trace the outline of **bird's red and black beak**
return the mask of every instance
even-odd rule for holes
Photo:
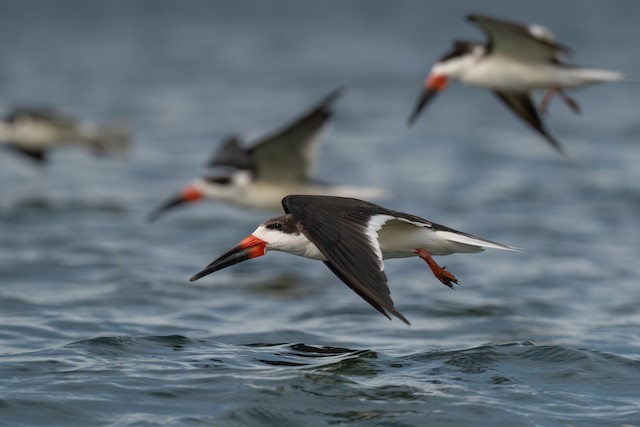
[[[191,202],[196,202],[201,200],[203,196],[202,192],[193,186],[187,186],[177,195],[170,199],[148,214],[147,217],[148,221],[152,222],[156,220],[167,211],[175,207]]]
[[[230,249],[208,265],[201,271],[192,276],[189,280],[193,282],[201,278],[214,272],[244,261],[264,255],[266,251],[266,242],[252,235],[244,239],[237,245]]]
[[[417,101],[414,111],[408,120],[408,125],[413,125],[419,114],[434,97],[437,94],[446,88],[448,81],[446,76],[439,74],[430,74],[426,80],[424,87]]]

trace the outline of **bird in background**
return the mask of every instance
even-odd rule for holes
[[[53,148],[76,145],[87,147],[93,154],[101,156],[122,156],[129,150],[131,143],[131,130],[123,124],[111,124],[103,125],[93,122],[77,120],[70,116],[48,107],[36,107],[34,108],[17,108],[8,113],[0,123],[0,145],[4,145],[38,164],[42,164],[46,161],[48,151]]]
[[[341,89],[335,89],[303,115],[281,129],[258,140],[250,147],[246,148],[238,136],[231,136],[224,140],[207,166],[224,168],[224,172],[214,171],[194,180],[173,197],[151,212],[147,217],[151,222],[157,219],[170,209],[205,199],[219,200],[247,208],[271,210],[279,210],[283,196],[291,194],[301,194],[347,196],[356,196],[377,199],[385,196],[385,192],[379,188],[346,186],[322,183],[311,178],[312,169],[314,161],[314,143],[333,115],[333,105],[342,93]]]
[[[549,133],[539,115],[545,112],[553,96],[558,95],[574,112],[579,113],[579,107],[576,101],[567,95],[563,89],[589,85],[597,83],[631,80],[621,72],[577,67],[563,62],[563,55],[569,53],[569,49],[555,40],[553,35],[549,29],[535,24],[527,25],[478,14],[470,14],[466,19],[479,26],[489,39],[486,44],[469,41],[455,41],[452,49],[443,56],[432,67],[408,123],[412,125],[422,111],[435,95],[443,91],[450,80],[457,80],[465,84],[482,87],[492,90],[501,101],[519,117],[540,134],[557,150],[562,153],[563,149],[557,140]],[[544,89],[548,90],[541,102],[540,113],[531,100],[531,90]]]
[[[458,281],[454,275],[437,264],[431,256],[479,252],[489,248],[521,252],[518,248],[497,243],[449,228],[413,215],[388,209],[369,202],[356,199],[326,196],[290,195],[281,200],[285,214],[265,221],[250,235],[190,278],[192,282],[219,270],[250,259],[262,256],[270,250],[287,252],[302,257],[323,261],[332,272],[350,288],[381,313],[390,319],[389,312],[405,323],[410,323],[395,307],[388,288],[383,259],[417,256],[425,261],[437,279],[445,285],[452,288]]]

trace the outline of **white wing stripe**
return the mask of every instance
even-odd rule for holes
[[[380,269],[380,271],[384,271],[383,257],[378,238],[378,232],[382,227],[386,223],[391,220],[399,218],[388,215],[375,215],[371,217],[370,216],[365,232],[368,238],[372,249],[376,256],[378,265]]]
[[[395,219],[401,221],[420,227],[427,228],[431,228],[433,227],[432,224],[423,222],[418,222],[412,221],[408,219],[400,217],[395,217],[392,219]]]

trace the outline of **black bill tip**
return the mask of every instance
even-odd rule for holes
[[[264,255],[265,253],[266,242],[252,235],[244,239],[238,244],[207,265],[204,269],[190,277],[189,281],[193,282],[214,272],[247,260]]]
[[[150,212],[146,215],[146,220],[149,222],[154,222],[160,218],[163,214],[172,209],[178,206],[184,205],[187,201],[181,196],[177,196],[167,201],[155,209]]]
[[[412,126],[422,111],[426,106],[434,97],[438,93],[438,89],[424,89],[420,95],[416,103],[416,106],[413,112],[409,118],[407,122],[408,126]]]

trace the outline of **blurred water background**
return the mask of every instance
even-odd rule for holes
[[[563,159],[485,91],[453,84],[410,129],[405,125],[430,65],[458,38],[483,39],[482,33],[464,21],[466,13],[479,12],[546,25],[575,52],[573,62],[640,75],[640,1],[321,1],[68,1],[2,0],[0,4],[0,112],[18,105],[49,104],[84,119],[128,121],[135,130],[135,149],[129,159],[95,159],[80,150],[56,150],[47,166],[39,169],[4,149],[0,153],[0,425],[441,426],[640,426],[640,85],[608,84],[573,92],[584,109],[579,117],[555,100],[547,117],[548,127],[569,151]],[[495,251],[437,259],[462,281],[454,292],[440,284],[420,259],[387,260],[386,269],[396,306],[413,324],[386,320],[339,281],[320,263],[277,253],[220,272],[190,286],[187,278],[251,231],[272,213],[246,211],[220,203],[205,203],[172,212],[153,225],[144,221],[145,214],[200,173],[218,140],[235,131],[250,139],[281,126],[338,85],[346,89],[331,129],[319,147],[318,179],[339,183],[383,187],[392,193],[382,204],[497,241],[526,248],[525,255]]]

